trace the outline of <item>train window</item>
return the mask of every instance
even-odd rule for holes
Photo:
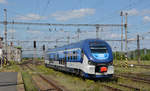
[[[55,54],[55,61],[57,61],[57,54]]]
[[[70,56],[71,58],[72,61],[72,56]]]
[[[77,52],[77,50],[75,56],[76,58],[75,59],[77,60],[77,54],[78,56]]]
[[[76,55],[74,55],[74,60],[76,60]]]
[[[82,59],[84,55],[84,51],[82,50],[81,50],[81,55]]]
[[[89,44],[89,48],[90,46],[91,53],[101,53],[99,54],[104,53],[108,53],[108,50],[105,44],[103,43],[96,42],[92,42],[90,43]]]
[[[100,45],[98,46],[90,46],[91,52],[94,53],[108,53],[108,50],[105,45]]]
[[[54,55],[54,58],[53,58],[55,62],[55,53]]]
[[[60,59],[59,58],[59,54],[57,54],[57,59],[56,60]]]
[[[69,60],[72,61],[72,53],[70,51],[69,56]]]
[[[73,55],[74,54],[77,52],[73,51]]]
[[[76,61],[77,59],[77,54],[75,57]]]
[[[67,58],[67,55],[65,51],[64,55],[64,59],[66,62]]]
[[[70,57],[68,53],[68,61],[70,61]]]

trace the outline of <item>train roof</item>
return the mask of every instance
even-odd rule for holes
[[[90,42],[98,41],[99,42],[106,42],[104,40],[96,39],[84,39],[86,40],[82,40],[78,42],[74,43],[73,43],[59,47],[58,47],[52,49],[48,49],[48,51],[56,51],[68,49],[77,48],[83,48],[84,45]]]

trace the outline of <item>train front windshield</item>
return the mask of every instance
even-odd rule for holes
[[[99,59],[107,59],[109,57],[108,50],[105,44],[95,43],[91,43],[90,46],[91,53],[94,58]]]
[[[90,46],[91,52],[92,53],[97,53],[101,54],[106,53],[108,52],[107,48],[104,46]]]

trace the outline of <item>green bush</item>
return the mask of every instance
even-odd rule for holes
[[[150,62],[150,50],[147,49],[146,51],[146,55],[143,48],[142,50],[141,48],[140,52],[141,60],[149,60]],[[128,59],[131,60],[138,60],[138,50],[133,50],[135,51],[129,51],[128,54]],[[122,56],[122,60],[125,60],[125,53],[120,52],[116,51],[117,52],[113,52],[113,56],[114,60],[121,60],[121,54]]]

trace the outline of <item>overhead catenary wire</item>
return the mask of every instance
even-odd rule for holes
[[[122,10],[127,10],[132,9],[130,8],[136,5],[141,4],[140,2],[142,1],[140,0],[136,1],[135,1],[131,3],[130,3],[126,6],[123,7],[123,8],[113,11],[110,13],[106,15],[103,15],[105,16],[100,18],[102,19],[98,19],[94,21],[91,22],[95,22],[104,21],[105,20],[106,22],[106,18],[108,20],[109,18],[109,20],[114,18],[114,16],[115,14],[120,12]]]
[[[11,22],[7,21],[7,24],[12,24],[12,23],[20,25],[18,24],[22,25],[20,24],[25,25],[38,25],[51,26],[75,26],[73,27],[82,26],[91,26],[96,27],[97,26],[110,27],[117,27],[124,26],[126,25],[118,24],[61,24],[47,23],[39,23],[25,22]],[[4,24],[4,22],[2,21],[0,21],[0,24]]]

